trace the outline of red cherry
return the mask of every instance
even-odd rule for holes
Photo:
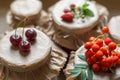
[[[70,22],[74,21],[73,20],[73,14],[70,12],[66,13],[64,13],[61,17],[63,21]]]
[[[91,65],[95,63],[92,59],[93,58],[88,58],[87,61],[88,64]]]
[[[116,63],[118,61],[119,57],[117,56],[113,56],[114,63]]]
[[[108,50],[106,47],[101,47],[100,49],[106,57],[107,56],[109,55]]]
[[[95,55],[97,59],[98,59],[102,58],[104,54],[103,53],[103,52],[99,50],[100,51],[97,51]]]
[[[118,59],[117,64],[120,64],[120,59]]]
[[[94,64],[95,63],[96,63],[98,59],[97,59],[95,55],[94,54],[91,58]]]
[[[105,34],[109,32],[109,28],[106,26],[105,25],[102,29],[102,32]]]
[[[37,32],[33,29],[28,29],[25,33],[26,36],[28,40],[35,40],[37,35]]]
[[[26,41],[21,41],[19,45],[19,50],[23,52],[27,52],[30,51],[31,46],[30,42]]]
[[[120,59],[120,52],[115,52],[116,56],[118,56]]]
[[[109,38],[105,38],[104,43],[105,41],[106,46],[107,45],[111,42],[113,41]]]
[[[85,56],[88,58],[92,57],[95,53],[91,50],[87,50],[85,53]]]
[[[113,57],[110,56],[106,58],[106,63],[112,64],[113,62]]]
[[[64,9],[64,13],[67,13],[71,11],[68,9]]]
[[[101,48],[103,45],[103,40],[102,39],[98,39],[96,42],[96,44],[98,44]]]
[[[93,63],[92,68],[94,71],[99,71],[100,70],[100,66],[98,64],[94,64]]]
[[[89,40],[89,42],[91,42],[95,40],[97,38],[93,37],[90,37]]]
[[[95,43],[92,47],[92,49],[95,53],[96,52],[100,49],[100,46],[96,44]]]
[[[19,43],[22,41],[22,37],[20,35],[14,34],[16,35],[11,35],[10,37],[10,41],[13,46],[17,46],[18,48]]]
[[[101,66],[105,65],[106,61],[106,58],[102,58],[99,62],[100,66]]]
[[[108,45],[110,51],[112,51],[112,50],[116,49],[117,45],[115,42],[110,42]]]
[[[84,48],[89,49],[92,47],[93,43],[91,42],[87,42],[84,44]]]
[[[101,69],[103,69],[101,70],[106,72],[108,69],[108,67],[104,66],[103,65]]]

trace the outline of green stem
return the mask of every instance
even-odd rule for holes
[[[15,37],[17,37],[17,27],[15,30]]]
[[[104,34],[97,36],[95,40],[93,40],[94,43],[97,39],[101,38],[104,39],[105,37],[105,35]]]
[[[22,34],[23,42],[24,40],[24,26],[23,29]]]
[[[25,28],[24,28],[27,21],[27,18],[26,18],[23,20],[24,24],[23,31],[22,32],[23,44],[24,46],[24,36]]]
[[[17,28],[24,22],[25,22],[27,18],[24,19],[18,23],[18,24],[15,30],[15,37],[17,33]],[[25,24],[24,25],[25,27]]]

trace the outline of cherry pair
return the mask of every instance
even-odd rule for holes
[[[28,40],[23,40],[21,35],[17,34],[11,35],[10,37],[10,41],[12,45],[19,48],[20,50],[21,51],[26,52],[30,51],[31,43],[28,41],[32,41],[36,39],[37,34],[35,30],[33,29],[28,29],[25,33],[25,35],[27,39]]]

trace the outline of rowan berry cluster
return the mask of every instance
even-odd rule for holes
[[[120,52],[116,49],[118,48],[116,43],[111,40],[112,39],[107,37],[103,38],[99,38],[91,37],[89,38],[89,42],[87,42],[84,44],[84,48],[87,49],[85,53],[85,55],[87,59],[87,63],[91,66],[94,71],[107,71],[111,68],[115,66],[120,64]],[[104,35],[109,32],[109,31],[108,27],[103,27],[102,30],[103,34],[104,32],[103,36]]]

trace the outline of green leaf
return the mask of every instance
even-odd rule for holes
[[[71,12],[74,12],[75,14],[75,8],[71,8]]]
[[[72,76],[73,78],[79,76],[81,74],[82,70],[83,69],[78,68],[74,68],[72,71]]]
[[[89,67],[88,66],[87,72],[88,76],[88,80],[93,80],[93,72],[91,68]]]
[[[88,8],[89,4],[88,3],[84,3],[82,7],[84,9]]]
[[[78,55],[78,57],[84,61],[86,61],[86,57],[83,55]]]
[[[84,70],[81,74],[80,80],[86,80],[86,78],[87,76],[85,71]]]
[[[84,15],[87,16],[94,17],[94,13],[89,9],[84,9]]]
[[[80,68],[85,69],[89,66],[86,64],[75,64],[75,68]]]

